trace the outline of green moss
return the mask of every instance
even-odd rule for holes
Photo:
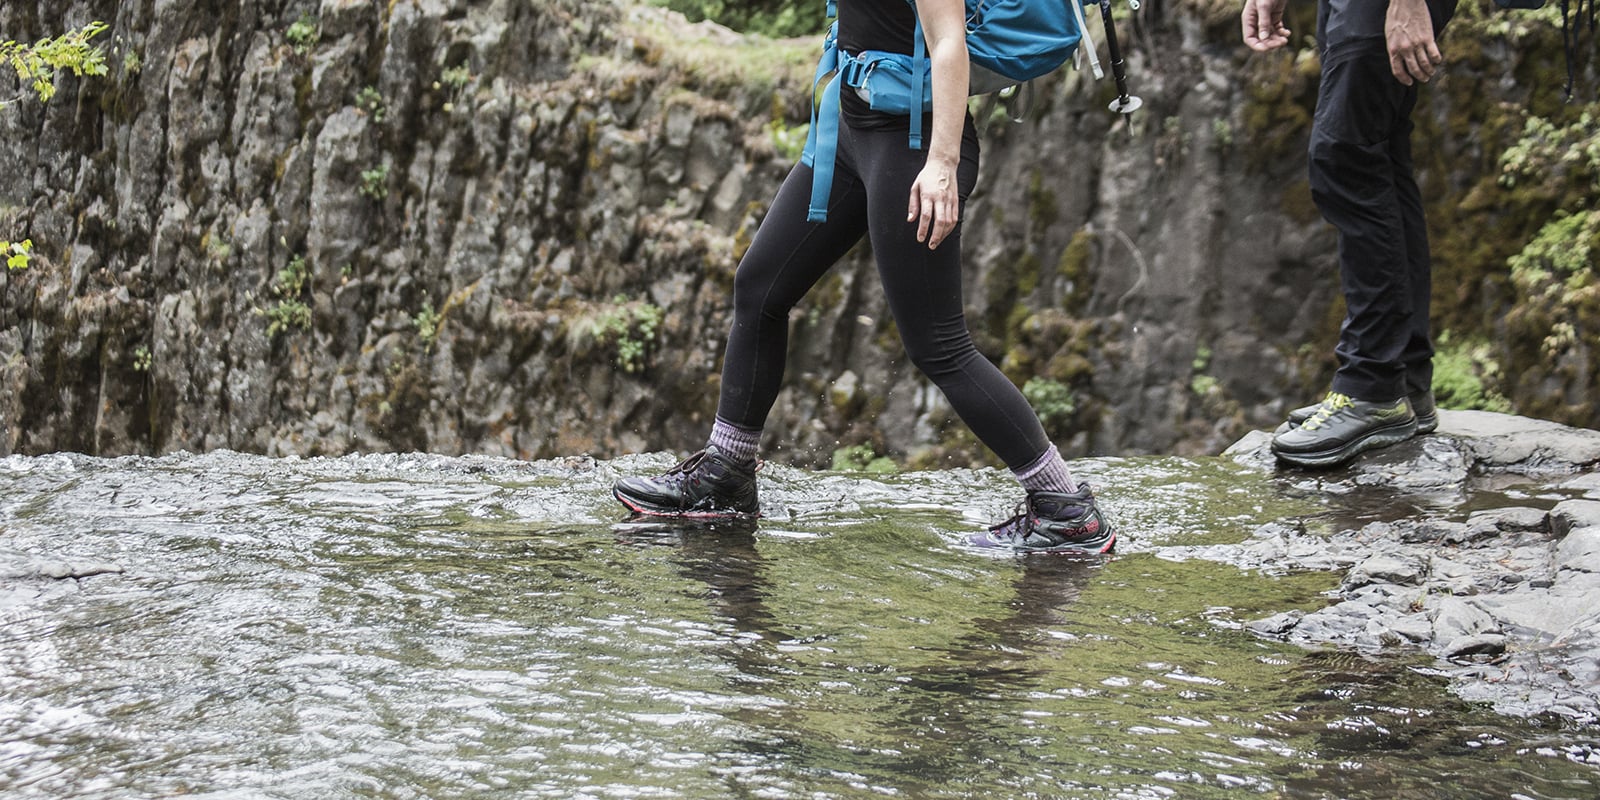
[[[311,326],[311,309],[306,300],[310,293],[310,270],[303,257],[296,255],[277,274],[270,288],[271,293],[278,299],[272,306],[255,308],[255,313],[267,320],[266,332],[269,338],[293,329],[308,330]]]
[[[1016,261],[1015,277],[1016,281],[1016,291],[1019,296],[1027,296],[1033,294],[1038,287],[1041,272],[1039,260],[1031,250],[1022,254]]]
[[[1078,397],[1068,385],[1052,379],[1035,377],[1027,381],[1022,390],[1025,397],[1052,438],[1064,437],[1069,431],[1078,407]]]
[[[681,77],[672,81],[695,91],[736,88],[743,93],[806,85],[819,55],[819,37],[801,37],[793,39],[773,39],[758,35],[734,35],[700,26],[675,24],[661,25],[649,24],[646,17],[627,24],[621,34],[633,40],[636,54],[679,73]],[[585,69],[592,69],[599,58],[585,61]]]
[[[1246,71],[1247,88],[1245,105],[1240,114],[1244,139],[1250,143],[1248,153],[1255,168],[1289,157],[1303,148],[1314,112],[1320,64],[1314,49],[1250,59]]]
[[[1082,310],[1089,299],[1091,285],[1089,273],[1089,265],[1092,252],[1093,235],[1082,228],[1075,232],[1059,258],[1056,267],[1057,274],[1066,280],[1067,288],[1066,295],[1063,299],[1064,305],[1071,310]]]
[[[1042,171],[1034,169],[1025,194],[1030,222],[1036,230],[1044,230],[1055,224],[1059,216],[1059,206],[1053,191],[1046,187]]]
[[[1505,397],[1485,387],[1485,380],[1494,381],[1500,376],[1500,366],[1492,359],[1490,346],[1482,342],[1455,341],[1448,330],[1437,337],[1434,364],[1433,388],[1440,407],[1454,409],[1508,412],[1513,409]]]
[[[664,310],[650,303],[642,301],[631,301],[622,295],[613,300],[613,305],[603,308],[588,321],[588,334],[596,341],[615,350],[614,364],[628,373],[642,372],[648,364],[648,360],[658,346],[658,333],[664,318]]]

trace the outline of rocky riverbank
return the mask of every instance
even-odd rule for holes
[[[1247,624],[1253,632],[1307,646],[1376,653],[1419,649],[1436,658],[1434,668],[1465,699],[1490,703],[1500,712],[1522,716],[1551,715],[1586,724],[1600,723],[1600,472],[1600,432],[1519,417],[1480,412],[1442,411],[1438,432],[1364,457],[1345,470],[1304,474],[1301,489],[1346,494],[1377,490],[1409,497],[1420,512],[1407,519],[1379,519],[1329,535],[1312,520],[1285,520],[1260,527],[1242,544],[1164,548],[1165,558],[1209,558],[1260,571],[1341,570],[1345,577],[1325,608],[1289,611]],[[1267,434],[1256,431],[1224,454],[1242,463],[1273,470]]]

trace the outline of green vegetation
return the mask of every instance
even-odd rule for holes
[[[135,371],[142,372],[148,372],[152,364],[152,357],[151,352],[148,346],[141,344],[135,348],[133,355],[133,362],[132,366]]]
[[[419,338],[422,342],[425,350],[431,351],[436,340],[442,323],[442,314],[436,312],[430,301],[424,301],[421,309],[414,315],[413,322],[417,330]]]
[[[381,124],[385,118],[386,110],[386,105],[381,94],[374,86],[368,85],[359,91],[356,98],[356,107],[368,115],[375,124]]]
[[[97,46],[91,46],[88,41],[108,29],[104,22],[95,21],[77,30],[68,32],[57,38],[43,38],[31,45],[20,44],[15,41],[0,42],[0,64],[9,64],[22,82],[29,83],[41,102],[48,102],[56,92],[54,77],[58,70],[69,70],[76,76],[97,76],[106,74],[105,53]],[[0,101],[0,106],[4,106],[7,101]]]
[[[819,51],[819,38],[799,38],[785,42],[756,37],[732,42],[726,34],[697,27],[648,25],[636,22],[624,24],[620,32],[635,42],[630,58],[622,59],[613,54],[589,54],[580,59],[577,68],[625,86],[636,81],[640,65],[669,68],[682,76],[674,80],[675,86],[693,94],[716,96],[734,87],[751,96],[773,91],[773,117],[785,117],[787,106],[795,106],[792,88],[809,82]],[[821,26],[812,32],[821,35]]]
[[[858,445],[836,449],[832,455],[832,471],[856,471],[881,474],[898,472],[898,466],[892,459],[885,456],[879,456],[871,445],[863,443]]]
[[[1218,118],[1213,120],[1212,126],[1213,132],[1213,138],[1217,146],[1222,149],[1227,149],[1232,147],[1233,143],[1233,131],[1231,122],[1225,118]]]
[[[1600,326],[1600,288],[1594,261],[1600,254],[1600,209],[1594,199],[1600,195],[1600,103],[1559,107],[1521,119],[1509,115],[1500,125],[1508,135],[1501,152],[1499,174],[1476,190],[1482,205],[1468,204],[1479,215],[1465,222],[1476,227],[1461,232],[1462,241],[1490,258],[1487,280],[1511,289],[1498,297],[1505,304],[1503,329],[1484,334],[1485,345],[1470,351],[1477,366],[1487,350],[1498,362],[1518,367],[1507,374],[1479,370],[1485,398],[1480,401],[1470,381],[1461,387],[1462,403],[1480,403],[1487,408],[1517,407],[1517,412],[1583,426],[1600,425],[1600,400],[1589,391],[1595,371],[1600,369],[1600,351],[1591,345]],[[1470,330],[1471,320],[1442,319],[1442,323]],[[1560,89],[1545,87],[1545,93],[1560,100]],[[1497,230],[1497,235],[1484,236],[1484,229]],[[1504,243],[1496,249],[1483,241]]]
[[[458,92],[464,89],[473,77],[467,64],[464,62],[456,67],[443,69],[439,78],[443,86],[447,87],[453,92]]]
[[[220,236],[216,236],[209,233],[202,236],[201,245],[206,254],[212,261],[220,264],[228,259],[231,254],[231,244]]]
[[[386,163],[372,169],[363,171],[360,175],[361,185],[358,191],[362,196],[381,201],[387,197],[388,191],[387,183],[390,169]]]
[[[293,47],[297,54],[303,55],[309,52],[317,43],[320,37],[319,23],[316,17],[307,12],[301,15],[299,19],[285,30],[285,38]]]
[[[1075,394],[1069,386],[1051,378],[1033,377],[1024,384],[1022,392],[1039,417],[1042,424],[1053,433],[1058,434],[1069,430],[1073,417],[1077,413],[1078,402]]]
[[[1190,388],[1193,394],[1200,397],[1204,397],[1216,390],[1219,384],[1217,379],[1207,373],[1212,352],[1209,347],[1201,346],[1197,351],[1192,363],[1193,372]]]
[[[26,239],[16,242],[0,240],[0,256],[6,257],[7,270],[26,270],[30,264],[33,245],[31,239]]]
[[[433,83],[433,90],[447,90],[448,98],[441,106],[442,110],[446,112],[453,111],[455,104],[460,98],[473,77],[467,63],[463,62],[457,66],[443,69],[438,80]]]
[[[1450,409],[1512,412],[1512,406],[1506,398],[1485,386],[1485,381],[1495,382],[1502,371],[1491,355],[1492,350],[1487,343],[1453,342],[1450,332],[1446,331],[1437,337],[1434,364],[1433,386],[1439,405]]]
[[[130,49],[125,53],[123,61],[123,69],[125,74],[132,75],[136,75],[140,73],[142,69],[142,59],[140,55],[137,51]]]
[[[825,7],[822,2],[806,2],[796,3],[785,0],[745,0],[741,2],[729,2],[725,0],[654,0],[657,4],[682,13],[691,21],[710,20],[734,30],[774,37],[789,37],[820,33],[826,28]]]
[[[768,124],[768,131],[774,146],[781,157],[788,161],[797,161],[803,152],[809,131],[809,123],[803,123],[797,126],[790,126],[778,119],[773,119]]]
[[[1593,267],[1595,254],[1600,253],[1600,210],[1573,212],[1560,210],[1521,251],[1508,259],[1514,281],[1530,295],[1560,301],[1564,290],[1579,290],[1594,283]]]
[[[591,322],[591,333],[598,341],[616,347],[615,364],[626,372],[635,373],[644,370],[650,352],[654,349],[659,328],[665,314],[661,308],[644,301],[630,301],[624,296],[617,296],[613,301],[616,305],[603,311]]]
[[[293,328],[308,330],[311,324],[311,310],[303,297],[309,291],[310,276],[309,269],[303,257],[296,255],[277,275],[270,291],[279,299],[272,307],[264,309],[258,307],[255,312],[268,320],[267,335],[271,337]]]

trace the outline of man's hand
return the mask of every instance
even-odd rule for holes
[[[1416,81],[1427,82],[1434,76],[1443,59],[1435,38],[1431,16],[1425,0],[1390,0],[1386,17],[1385,33],[1392,74],[1403,84],[1409,86]]]
[[[1241,20],[1242,33],[1245,43],[1253,50],[1265,52],[1288,44],[1290,33],[1283,21],[1287,0],[1245,0]]]

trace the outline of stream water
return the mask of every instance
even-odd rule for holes
[[[1600,771],[1568,756],[1596,741],[1596,731],[1504,717],[1456,700],[1419,662],[1311,652],[1244,633],[1242,622],[1323,603],[1336,574],[1268,576],[1209,562],[1162,559],[1162,546],[1242,540],[1256,525],[1287,515],[1355,513],[1222,459],[1153,458],[1077,461],[1127,535],[1113,560],[995,557],[963,548],[960,534],[1009,513],[1017,495],[1008,477],[992,469],[872,476],[766,468],[761,475],[765,518],[749,524],[698,525],[628,520],[608,494],[615,477],[669,467],[669,455],[536,462],[392,455],[300,460],[214,453],[106,460],[64,455],[0,460],[0,550],[122,570],[78,579],[0,578],[0,795],[7,798],[258,797],[282,798],[651,797],[1586,798],[1600,797]]]

